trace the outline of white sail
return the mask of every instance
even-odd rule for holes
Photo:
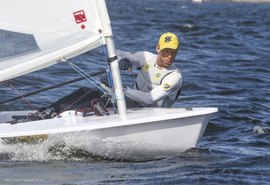
[[[37,52],[15,58],[10,58],[7,60],[0,60],[0,82],[31,72],[44,68],[56,63],[57,61],[75,56],[104,44],[102,35],[111,35],[110,21],[107,12],[105,2],[101,0],[40,0],[2,0],[0,8],[0,29],[19,33],[32,34],[39,48]]]
[[[6,60],[0,60],[0,82],[4,81],[56,64],[58,61],[65,60],[93,49],[104,44],[108,44],[108,55],[111,60],[110,64],[112,73],[119,114],[124,118],[126,111],[126,106],[123,92],[122,83],[115,52],[114,43],[112,37],[112,32],[105,0],[18,0],[2,0],[0,8],[0,29],[20,33],[33,35],[40,50],[37,52]]]

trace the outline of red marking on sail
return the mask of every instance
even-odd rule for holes
[[[86,27],[83,23],[81,26],[81,29],[85,29]]]
[[[73,12],[73,13],[75,20],[76,23],[78,24],[84,22],[86,22],[87,21],[86,16],[84,10],[79,10],[81,11]]]

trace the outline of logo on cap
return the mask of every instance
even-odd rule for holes
[[[172,36],[166,36],[164,39],[164,43],[171,42],[172,40]]]

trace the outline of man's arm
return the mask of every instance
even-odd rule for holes
[[[151,105],[160,100],[163,99],[172,93],[174,93],[180,89],[182,85],[182,77],[180,73],[178,72],[174,72],[170,74],[163,79],[162,84],[153,89],[149,92],[144,92],[139,90],[131,89],[127,89],[124,93],[127,97],[137,102],[142,105],[147,106]]]
[[[121,62],[121,60],[126,61],[130,61],[131,63],[132,64],[136,66],[137,68],[140,67],[144,66],[146,62],[149,58],[150,57],[154,56],[153,55],[152,53],[145,51],[141,51],[133,53],[129,52],[122,51],[118,50],[116,50],[118,61]]]

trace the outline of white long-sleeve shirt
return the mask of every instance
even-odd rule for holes
[[[136,79],[136,84],[133,89],[129,88],[124,91],[125,96],[131,99],[141,105],[145,107],[151,106],[156,107],[156,106],[163,107],[170,107],[174,103],[180,92],[182,84],[182,76],[180,72],[173,63],[167,68],[163,68],[159,67],[156,63],[157,57],[155,54],[145,51],[138,52],[134,53],[119,51],[117,51],[117,55],[119,59],[123,58],[127,58],[132,64],[141,69],[138,74],[137,81]]]

